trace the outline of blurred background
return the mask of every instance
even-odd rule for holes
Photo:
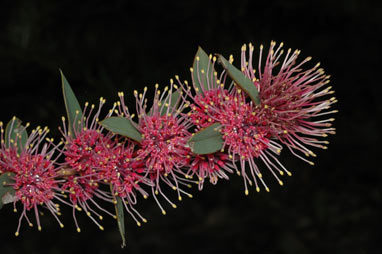
[[[24,223],[19,238],[14,237],[19,215],[12,212],[11,205],[0,210],[0,249],[3,253],[163,253],[382,253],[382,249],[377,234],[381,227],[381,168],[377,163],[380,152],[382,106],[376,100],[382,93],[379,65],[381,54],[381,3],[377,1],[348,0],[296,1],[275,0],[269,1],[238,0],[234,1],[102,1],[98,0],[86,1],[1,0],[0,7],[0,119],[5,122],[15,115],[34,126],[49,125],[53,137],[59,138],[57,127],[65,113],[58,68],[62,69],[81,103],[97,103],[100,96],[107,98],[107,108],[116,100],[118,91],[124,91],[129,105],[135,104],[132,95],[134,89],[152,88],[158,82],[163,88],[175,74],[190,81],[189,68],[199,44],[209,53],[233,54],[239,60],[241,44],[251,42],[257,47],[261,44],[268,46],[271,40],[283,41],[286,48],[302,50],[301,59],[310,56],[332,75],[331,82],[339,101],[335,107],[340,111],[336,117],[337,135],[329,137],[329,149],[325,151],[314,150],[318,156],[313,167],[285,153],[280,160],[294,173],[292,177],[283,177],[284,187],[280,187],[271,176],[266,176],[272,192],[255,193],[253,188],[247,198],[244,194],[241,178],[233,175],[231,181],[220,181],[216,187],[207,183],[203,192],[192,189],[193,199],[184,199],[175,210],[167,206],[167,215],[163,216],[152,200],[141,200],[136,208],[150,221],[139,228],[127,217],[127,247],[123,250],[115,221],[109,217],[104,220],[105,231],[101,232],[85,215],[78,216],[83,233],[76,233],[70,209],[64,210],[63,219],[66,227],[61,230],[52,216],[44,216],[42,233]]]

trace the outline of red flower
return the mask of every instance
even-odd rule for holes
[[[271,42],[270,48],[265,60],[265,66],[262,61],[263,46],[260,47],[260,53],[258,63],[258,73],[256,73],[252,63],[254,61],[253,57],[254,47],[249,43],[249,58],[247,63],[246,52],[246,45],[242,46],[241,66],[244,74],[252,80],[259,91],[261,105],[255,109],[256,114],[265,124],[269,129],[269,134],[287,146],[292,153],[299,158],[312,164],[314,163],[299,155],[296,151],[300,152],[308,156],[316,156],[308,147],[317,147],[325,149],[329,142],[324,140],[319,140],[320,137],[325,137],[329,134],[334,134],[336,130],[330,126],[334,118],[327,118],[328,114],[337,112],[337,110],[327,111],[337,100],[333,97],[328,99],[327,96],[334,93],[328,85],[330,76],[325,74],[319,63],[312,68],[304,70],[302,66],[312,59],[308,57],[298,64],[297,61],[300,51],[296,49],[293,53],[289,48],[283,60],[283,42],[276,49],[276,42]]]
[[[6,185],[12,186],[15,191],[13,202],[15,212],[17,212],[17,203],[20,202],[23,207],[15,235],[18,236],[22,220],[25,218],[30,226],[33,226],[27,214],[28,211],[33,210],[37,222],[38,230],[42,230],[39,217],[39,206],[42,206],[51,212],[61,226],[64,227],[59,219],[60,211],[59,204],[55,203],[55,200],[62,201],[62,195],[56,192],[59,190],[59,180],[57,180],[59,170],[55,165],[56,158],[52,158],[57,147],[52,145],[52,140],[48,138],[48,142],[43,142],[49,130],[46,126],[43,130],[38,126],[30,135],[26,141],[24,146],[21,146],[21,136],[17,135],[15,140],[11,140],[7,148],[3,136],[1,136],[0,163],[1,173],[11,173],[11,181]],[[2,124],[0,124],[1,133],[3,133]]]
[[[185,178],[185,173],[181,170],[187,163],[187,156],[190,150],[186,147],[186,143],[190,136],[188,129],[190,125],[189,120],[180,114],[181,110],[174,107],[170,107],[172,101],[163,102],[166,98],[170,98],[173,91],[173,85],[168,92],[168,87],[165,88],[165,92],[160,96],[160,92],[156,84],[155,96],[152,108],[148,112],[145,96],[147,89],[146,87],[143,94],[138,94],[135,90],[134,94],[136,98],[136,105],[139,121],[137,125],[132,121],[136,128],[142,135],[142,140],[137,146],[137,155],[136,160],[142,162],[145,167],[145,172],[150,178],[152,182],[152,192],[155,199],[163,214],[166,213],[155,195],[161,194],[175,209],[175,204],[169,200],[162,190],[163,184],[168,186],[177,191],[179,200],[182,200],[181,192],[191,197],[191,195],[182,189],[181,185],[189,186],[188,182],[194,182]],[[131,119],[135,116],[130,114],[124,103],[124,98],[123,93],[119,93],[120,98],[119,109],[119,114]],[[184,107],[184,102],[179,107]]]
[[[283,182],[278,178],[276,171],[282,175],[286,172],[290,174],[281,164],[275,156],[281,152],[281,145],[270,139],[269,128],[264,123],[262,119],[255,114],[255,106],[250,102],[246,101],[247,96],[240,90],[233,86],[228,90],[221,85],[214,89],[206,91],[193,97],[194,104],[190,105],[192,110],[189,115],[198,130],[216,122],[221,124],[220,132],[223,136],[224,143],[221,152],[227,153],[231,162],[230,166],[225,165],[226,170],[232,167],[236,169],[238,175],[242,175],[245,187],[245,194],[248,194],[247,182],[251,185],[254,183],[257,191],[261,191],[258,182],[259,180],[268,192],[269,189],[262,178],[262,174],[255,160],[260,159],[282,186]]]

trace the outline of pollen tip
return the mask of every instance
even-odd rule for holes
[[[162,210],[162,214],[165,215],[166,215],[166,211],[164,210]]]
[[[178,200],[181,201],[182,201],[182,197],[180,196],[178,196]]]
[[[188,194],[189,199],[190,198],[193,198],[193,195],[192,194]]]
[[[41,231],[42,230],[41,226],[38,226],[38,231]]]
[[[279,179],[279,184],[282,186],[285,184],[280,180]]]
[[[143,218],[142,221],[145,223],[147,223],[147,219]]]
[[[137,226],[140,227],[141,225],[141,223],[137,221]]]
[[[77,231],[79,234],[81,231],[81,230],[78,226]]]
[[[102,232],[104,229],[104,227],[103,226],[99,226],[99,228]]]
[[[288,171],[288,173],[287,171],[288,176],[292,176],[292,173]]]
[[[248,196],[249,194],[249,192],[247,188],[245,191],[245,195]]]
[[[266,188],[266,191],[269,192],[270,192],[270,190],[267,186]]]
[[[28,224],[30,225],[28,226],[33,227],[33,224],[31,223]]]
[[[260,192],[260,188],[258,187],[256,187],[256,191],[259,192]]]
[[[172,204],[172,206],[174,209],[177,208],[176,204]]]
[[[18,237],[19,236],[19,232],[17,232],[19,231],[15,232],[15,236]]]
[[[60,227],[63,228],[64,228],[64,224],[60,223]]]

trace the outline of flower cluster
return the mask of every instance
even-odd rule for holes
[[[140,197],[146,198],[153,197],[163,214],[167,214],[160,200],[164,199],[175,209],[176,205],[166,194],[167,190],[174,190],[180,202],[183,196],[193,197],[187,190],[196,184],[201,191],[206,180],[215,185],[219,179],[227,179],[234,172],[243,178],[245,195],[249,194],[250,186],[254,185],[256,191],[269,188],[264,179],[267,174],[272,175],[280,185],[284,184],[281,178],[284,174],[291,175],[278,159],[283,147],[287,147],[293,155],[313,165],[307,157],[316,156],[311,147],[327,149],[328,141],[320,139],[336,132],[331,123],[335,119],[326,117],[338,111],[329,109],[337,100],[329,95],[333,93],[327,85],[330,77],[317,64],[312,68],[304,70],[304,66],[311,58],[298,62],[299,50],[292,52],[289,48],[284,56],[283,44],[276,46],[276,42],[271,42],[268,54],[264,57],[262,45],[254,67],[255,51],[252,44],[242,46],[240,71],[232,66],[233,56],[223,65],[224,70],[219,74],[215,70],[216,62],[225,60],[205,54],[200,48],[191,69],[192,85],[176,76],[162,92],[155,84],[153,103],[147,104],[147,88],[141,93],[134,91],[136,102],[135,112],[130,112],[125,103],[124,92],[118,93],[120,99],[105,116],[101,114],[106,100],[101,97],[99,107],[86,103],[84,108],[79,108],[77,100],[64,93],[69,118],[62,117],[61,140],[58,144],[46,137],[50,129],[38,127],[27,136],[26,130],[29,124],[23,127],[15,117],[4,129],[1,122],[0,176],[3,180],[0,195],[1,203],[13,203],[15,213],[21,207],[21,213],[16,233],[17,237],[24,217],[29,225],[34,226],[28,216],[29,210],[34,214],[37,226],[40,231],[39,209],[47,208],[63,228],[60,218],[60,203],[73,208],[73,216],[77,231],[81,232],[76,213],[82,211],[102,230],[103,213],[118,219],[118,213],[112,211],[114,205],[120,204],[138,226],[147,221],[135,208]]]

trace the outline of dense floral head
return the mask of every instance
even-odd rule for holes
[[[22,211],[17,229],[16,236],[18,236],[21,224],[23,218],[25,218],[30,226],[34,226],[27,215],[28,211],[33,210],[39,231],[41,227],[39,216],[39,207],[42,206],[49,210],[63,228],[63,225],[58,218],[60,214],[59,204],[55,203],[57,201],[62,201],[62,195],[56,192],[59,190],[58,169],[55,164],[57,157],[53,157],[58,146],[53,145],[53,139],[47,139],[46,136],[49,131],[47,127],[42,129],[38,127],[32,131],[29,137],[25,140],[21,140],[22,136],[18,134],[14,139],[10,139],[7,145],[4,139],[2,124],[0,124],[1,133],[1,147],[0,152],[1,156],[0,163],[3,173],[9,174],[10,181],[6,183],[6,186],[11,186],[14,190],[13,203],[15,212],[17,212],[17,207],[20,202]],[[12,125],[9,129],[13,129]],[[26,127],[21,132],[25,131]]]
[[[238,175],[242,175],[244,180],[245,189],[245,193],[248,194],[247,182],[251,185],[255,182],[256,190],[260,190],[258,182],[260,182],[268,192],[269,189],[262,178],[262,174],[255,160],[260,159],[275,177],[281,185],[283,184],[275,172],[279,172],[282,176],[286,172],[290,174],[279,162],[275,156],[281,152],[282,147],[276,142],[270,139],[269,129],[259,117],[255,113],[255,107],[252,103],[247,101],[247,96],[239,89],[232,85],[229,89],[225,89],[222,83],[217,89],[206,91],[193,97],[192,109],[188,114],[197,128],[200,129],[214,123],[219,123],[222,136],[224,143],[221,151],[227,154],[231,162],[231,164],[236,170]],[[240,164],[238,168],[236,164]]]
[[[102,173],[106,170],[109,164],[107,163],[113,155],[110,151],[116,145],[110,133],[104,134],[102,126],[98,124],[101,111],[105,101],[102,97],[97,111],[94,104],[89,107],[88,103],[85,104],[82,115],[78,112],[76,118],[78,124],[73,124],[72,133],[66,128],[66,122],[64,117],[62,118],[63,124],[63,129],[60,129],[62,133],[65,145],[63,149],[64,161],[61,166],[62,166],[61,174],[65,177],[65,181],[62,185],[62,191],[69,194],[70,204],[73,208],[73,214],[78,233],[80,230],[75,214],[76,210],[80,211],[84,210],[87,216],[94,221],[99,228],[103,231],[103,228],[92,214],[96,215],[102,221],[102,217],[97,210],[100,210],[114,217],[114,215],[103,208],[96,202],[95,198],[101,199],[110,203],[114,202],[113,196],[107,191],[103,190],[100,186],[107,181]]]
[[[311,155],[316,156],[308,147],[310,146],[315,147],[326,148],[327,141],[318,140],[319,137],[325,137],[329,134],[335,134],[335,129],[331,127],[331,123],[335,118],[325,118],[329,114],[337,112],[337,110],[328,111],[332,104],[338,101],[333,97],[328,99],[327,96],[334,93],[331,88],[326,86],[329,82],[329,76],[325,74],[319,63],[312,68],[303,69],[303,65],[310,61],[312,57],[308,57],[299,63],[296,61],[301,51],[288,49],[284,58],[281,57],[284,53],[282,42],[277,48],[275,42],[271,42],[269,51],[265,58],[265,65],[263,58],[263,46],[260,47],[259,60],[253,58],[254,47],[249,43],[248,61],[246,57],[246,45],[242,46],[241,67],[244,74],[253,81],[259,92],[261,103],[255,110],[256,113],[269,128],[270,135],[277,138],[290,149],[293,154],[302,159],[312,163],[294,152],[294,150],[301,152],[307,156]],[[257,74],[253,65],[253,61],[258,64]]]
[[[138,117],[138,124],[132,121],[133,126],[141,133],[142,138],[137,147],[137,155],[136,159],[140,161],[144,164],[146,174],[149,176],[153,184],[152,191],[157,202],[163,213],[166,212],[159,203],[155,195],[161,194],[173,207],[177,207],[165,195],[161,188],[161,184],[167,185],[177,191],[179,200],[181,200],[181,192],[191,196],[191,195],[181,189],[181,185],[189,186],[188,182],[193,182],[186,179],[185,174],[182,169],[187,163],[187,156],[190,150],[186,145],[187,141],[191,135],[188,130],[190,126],[189,120],[181,114],[182,110],[189,105],[181,99],[182,92],[178,90],[171,80],[170,88],[166,87],[163,93],[156,87],[153,104],[150,110],[147,110],[147,102],[146,97],[147,88],[145,88],[143,94],[139,94],[136,90],[134,94],[136,98],[136,106]],[[119,93],[120,98],[119,109],[119,114],[131,120],[134,116],[129,113],[128,109],[124,103],[124,97],[123,93]]]

